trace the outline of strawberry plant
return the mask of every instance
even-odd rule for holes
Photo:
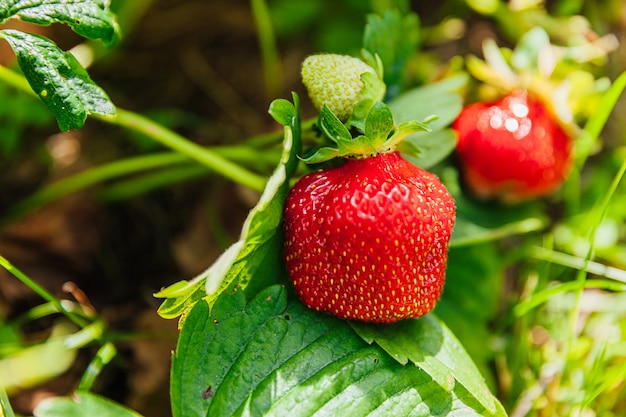
[[[37,182],[19,196],[2,196],[11,203],[0,214],[0,291],[0,415],[32,414],[38,417],[95,415],[252,416],[462,416],[619,415],[624,412],[624,282],[624,153],[611,122],[626,84],[626,75],[612,72],[607,57],[618,45],[603,22],[616,22],[598,5],[559,1],[554,4],[471,0],[409,6],[409,2],[297,2],[253,0],[250,5],[188,5],[187,13],[219,15],[225,25],[238,24],[241,15],[224,13],[223,7],[243,8],[257,31],[259,55],[244,54],[263,63],[260,88],[253,65],[206,62],[193,44],[174,47],[189,76],[224,113],[213,121],[174,109],[125,110],[136,99],[124,91],[132,87],[107,72],[116,61],[133,60],[136,51],[122,43],[151,5],[149,1],[119,3],[102,0],[0,0],[0,23],[0,37],[11,49],[16,64],[0,65],[0,92],[20,106],[3,103],[4,113],[37,99],[55,117],[60,132],[52,132],[66,150],[89,149],[94,162],[64,171],[52,164],[45,169],[54,180]],[[22,256],[32,233],[60,223],[64,237],[73,227],[46,216],[47,209],[72,198],[84,198],[99,211],[119,214],[142,206],[142,216],[121,225],[111,220],[104,227],[120,235],[103,246],[91,262],[115,277],[97,286],[91,269],[82,285],[41,283],[41,270]],[[175,327],[170,346],[147,365],[133,361],[166,337],[128,328],[128,305],[105,306],[128,287],[133,303],[147,303],[150,320]],[[142,405],[110,376],[115,368],[165,369],[167,386]],[[165,266],[163,247],[188,260],[198,245],[202,262],[196,275]],[[19,282],[43,301],[12,314],[8,283]],[[148,104],[175,91],[192,107],[203,102],[175,83],[148,87]],[[186,239],[172,239],[160,223],[152,230],[149,222],[164,206],[167,220],[187,225]],[[60,28],[85,42],[67,51],[46,28]],[[206,227],[185,207],[205,190]],[[18,147],[13,133],[0,155],[28,155],[29,149]],[[43,246],[56,261],[68,238]],[[143,232],[152,246],[124,253]],[[230,88],[224,75],[232,71],[243,87]],[[82,223],[81,235],[102,222],[102,217]],[[249,105],[265,95],[261,117]],[[247,201],[246,212],[237,220],[237,198]],[[59,273],[68,282],[81,262]],[[223,128],[229,118],[241,123],[241,130]],[[149,40],[168,43],[171,29]],[[207,234],[215,240],[209,248],[198,244]],[[225,134],[221,141],[202,140],[218,132]],[[298,36],[327,47],[318,51]],[[298,79],[281,91],[281,80]],[[54,140],[45,141],[52,161]],[[182,194],[183,209],[172,204]],[[280,48],[295,48],[281,57]]]

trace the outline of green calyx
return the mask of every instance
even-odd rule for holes
[[[587,116],[593,111],[595,100],[602,92],[606,85],[595,80],[593,74],[585,70],[581,64],[604,57],[614,46],[610,38],[604,37],[595,42],[567,47],[553,45],[548,34],[543,28],[536,27],[524,34],[514,49],[500,48],[493,39],[487,39],[483,45],[484,61],[474,56],[469,56],[466,62],[470,73],[491,88],[483,88],[483,101],[493,101],[503,94],[516,90],[526,90],[541,98],[558,118],[562,124],[571,126],[577,116]]]
[[[351,125],[357,133],[354,138],[347,125],[343,123],[327,106],[323,105],[318,120],[319,128],[327,138],[331,141],[331,145],[318,148],[308,155],[301,159],[307,163],[320,163],[337,157],[350,158],[362,158],[369,157],[379,154],[396,150],[405,138],[413,133],[430,131],[426,124],[433,119],[429,119],[424,122],[408,121],[396,125],[390,108],[384,103],[376,100],[370,107],[362,123],[352,123]]]

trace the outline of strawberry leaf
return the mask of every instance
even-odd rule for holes
[[[448,79],[410,90],[397,97],[389,105],[395,120],[399,123],[397,131],[394,136],[401,135],[393,140],[397,143],[401,139],[398,145],[398,150],[414,163],[419,166],[426,169],[432,167],[452,153],[456,144],[456,136],[447,127],[453,122],[462,109],[462,97],[456,92],[463,87],[469,78],[463,73]],[[404,123],[418,123],[414,120],[428,120],[428,125],[424,124],[412,126]],[[432,114],[438,116],[433,119]],[[428,103],[427,107],[424,103]]]
[[[7,29],[0,32],[0,36],[6,40],[15,52],[20,67],[33,90],[48,107],[56,118],[60,129],[64,131],[81,128],[89,114],[111,115],[116,113],[115,108],[104,91],[91,80],[87,72],[71,53],[62,51],[51,41],[45,37]]]
[[[452,129],[444,129],[430,134],[426,133],[421,135],[411,135],[403,141],[398,149],[411,162],[425,169],[429,169],[444,159],[454,151],[457,140],[456,135]],[[414,150],[418,151],[417,155]]]
[[[385,70],[383,79],[387,87],[387,99],[391,98],[398,94],[404,82],[405,68],[408,61],[417,49],[419,42],[419,21],[416,14],[411,13],[404,16],[397,10],[386,10],[383,15],[372,14],[368,15],[363,40],[363,45],[366,52],[366,61],[373,67],[372,57],[379,56]]]
[[[191,306],[206,296],[204,282],[202,278],[190,281],[182,280],[169,286],[154,294],[154,298],[161,298],[165,299],[159,307],[157,311],[160,316],[166,319],[173,319],[181,315]]]
[[[394,128],[394,120],[391,111],[387,105],[382,102],[378,101],[372,107],[369,112],[365,121],[364,132],[370,143],[372,143],[378,149],[387,139],[389,135]]]
[[[308,155],[306,155],[300,159],[307,164],[311,164],[324,162],[335,158],[339,156],[339,151],[337,148],[329,147],[322,147],[314,150]]]
[[[388,104],[397,123],[415,120],[426,120],[432,115],[436,115],[437,119],[429,122],[428,126],[430,130],[434,132],[447,127],[454,121],[464,105],[462,97],[458,92],[468,81],[468,77],[464,73],[456,76],[437,82],[409,90],[400,95]]]
[[[320,127],[327,137],[337,144],[344,142],[352,141],[352,137],[349,131],[337,116],[325,105],[323,105],[319,117],[318,122]]]
[[[284,126],[289,126],[294,123],[294,119],[296,115],[294,104],[284,99],[276,99],[271,103],[268,111],[271,116],[280,124]]]
[[[308,310],[299,301],[288,302],[283,286],[274,285],[263,290],[247,304],[242,291],[223,292],[210,310],[204,302],[197,303],[191,311],[180,334],[177,348],[173,357],[171,394],[174,416],[263,416],[348,415],[356,417],[370,415],[417,416],[456,416],[462,409],[464,416],[504,415],[487,411],[464,386],[457,384],[446,391],[418,366],[403,366],[377,345],[369,345],[356,335],[346,322]],[[431,337],[427,328],[421,336]]]
[[[22,20],[40,25],[49,25],[53,23],[63,23],[68,25],[78,34],[90,39],[102,39],[105,44],[112,45],[119,37],[119,28],[115,20],[115,16],[109,9],[110,1],[105,0],[5,0],[0,3],[0,23],[14,17]]]
[[[77,391],[70,397],[52,397],[44,399],[39,403],[34,411],[34,417],[80,417],[87,416],[110,417],[140,417],[139,414],[108,399],[92,393],[83,391]]]
[[[470,392],[491,415],[505,415],[500,405],[496,398],[492,395],[483,378],[462,346],[443,323],[431,314],[421,318],[405,320],[391,325],[381,326],[355,322],[351,324],[353,328],[367,343],[376,343],[401,364],[405,365],[409,360],[424,371],[447,392],[452,391],[457,382]]]
[[[354,126],[359,126],[367,116],[370,110],[375,103],[384,99],[386,89],[386,85],[379,76],[370,72],[366,72],[360,75],[363,83],[363,87],[360,93],[360,98],[353,110],[353,114],[349,123]]]
[[[523,35],[520,39],[512,53],[510,58],[512,67],[519,72],[524,71],[532,73],[538,73],[542,66],[540,65],[542,56],[551,51],[551,47],[549,35],[541,27],[535,27]],[[554,66],[554,64],[542,74],[549,78]]]
[[[475,57],[471,57],[467,61],[467,67],[474,77],[484,82],[501,88],[508,91],[512,90],[519,85],[519,80],[518,76],[513,70],[509,64],[503,53],[494,40],[489,38],[483,42],[483,48],[484,62]]]

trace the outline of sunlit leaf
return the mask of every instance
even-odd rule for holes
[[[389,9],[382,16],[374,14],[368,15],[363,40],[364,49],[369,53],[370,57],[379,56],[384,68],[384,80],[387,87],[387,98],[395,97],[403,86],[405,74],[405,68],[408,61],[418,48],[420,31],[418,17],[414,12],[403,16],[399,11]]]
[[[77,129],[83,126],[88,115],[93,113],[104,115],[110,115],[115,114],[115,108],[104,91],[93,82],[86,71],[71,53],[62,51],[50,40],[42,36],[7,29],[0,32],[0,36],[8,42],[16,54],[19,65],[33,90],[48,107],[55,116],[61,130],[66,131],[72,128]]]
[[[25,21],[41,25],[49,25],[53,23],[63,23],[68,25],[78,34],[90,39],[101,39],[109,46],[119,38],[119,29],[114,14],[109,10],[110,0],[3,0],[0,4],[0,23],[14,16]]]
[[[285,289],[281,286],[272,286],[262,291],[247,304],[242,291],[222,293],[211,309],[205,302],[197,303],[189,314],[181,333],[173,360],[171,393],[174,416],[304,416],[315,415],[326,416],[349,415],[353,417],[366,416],[480,416],[503,415],[500,410],[489,412],[462,384],[451,384],[446,391],[419,366],[402,365],[377,345],[369,345],[354,333],[347,322],[307,309],[299,302],[287,302]],[[430,342],[415,345],[412,354],[426,345],[430,351],[418,351],[424,355],[457,355],[451,361],[460,366],[472,366],[464,363],[467,356],[460,351],[447,348],[455,341],[447,340],[449,332],[438,333],[438,340],[445,349],[440,353],[431,351],[439,348]],[[429,336],[427,329],[421,336]]]
[[[42,400],[37,406],[34,412],[34,417],[83,417],[87,416],[110,417],[140,417],[139,414],[123,406],[105,398],[89,392],[80,391],[75,393],[70,397],[52,397]]]
[[[490,414],[503,414],[498,411],[499,406],[498,402],[489,390],[483,378],[471,359],[447,327],[431,314],[419,319],[406,320],[390,325],[382,326],[359,323],[352,323],[352,327],[369,343],[375,342],[400,363],[405,364],[410,361],[425,372],[446,391],[452,391],[457,383],[463,385],[466,390],[473,395]]]

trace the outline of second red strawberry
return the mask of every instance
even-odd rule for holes
[[[548,195],[560,187],[569,173],[572,163],[572,140],[557,118],[540,99],[524,91],[517,91],[507,95],[495,103],[474,103],[464,108],[452,126],[458,133],[457,152],[465,184],[476,195],[483,198],[493,198],[512,203]]]

